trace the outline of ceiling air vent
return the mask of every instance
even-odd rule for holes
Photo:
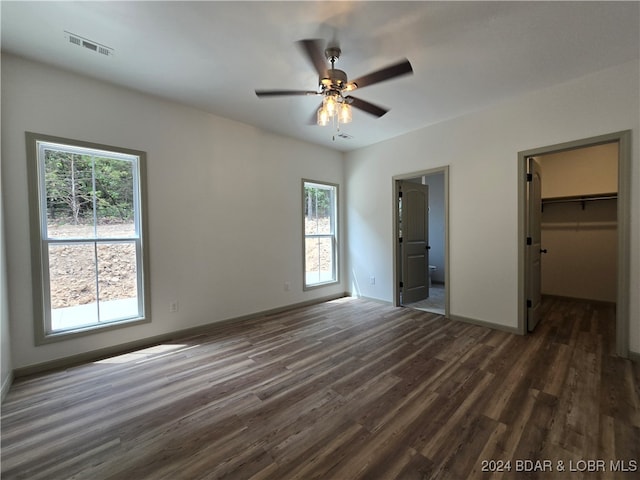
[[[113,48],[106,46],[67,31],[64,32],[70,43],[75,45],[83,47],[91,51],[107,56],[112,56],[114,52]]]

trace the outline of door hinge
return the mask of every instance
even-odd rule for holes
[[[528,236],[526,240],[526,245],[531,246],[532,244],[532,237]]]
[[[531,308],[532,306],[532,302],[531,300],[527,300],[527,308]]]
[[[403,237],[399,237],[399,243],[403,243]]]
[[[399,282],[399,287],[402,288],[403,288],[403,282],[401,282],[403,281]]]
[[[526,176],[526,181],[528,182],[532,182],[533,180],[533,174],[531,173],[527,173]]]
[[[403,196],[403,192],[401,191],[400,190],[398,194],[399,198],[402,198]]]

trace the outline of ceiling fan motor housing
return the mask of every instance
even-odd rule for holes
[[[319,82],[323,90],[336,90],[341,91],[347,83],[347,76],[345,72],[341,70],[337,69],[329,69],[326,76],[320,76]]]

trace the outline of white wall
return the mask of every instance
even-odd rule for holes
[[[5,248],[4,207],[1,184],[2,180],[2,158],[0,155],[0,368],[1,372],[0,379],[0,391],[2,400],[8,391],[12,380],[12,373],[13,367],[11,355],[9,308],[9,299],[7,285],[7,275],[6,252]]]
[[[631,245],[636,246],[640,243],[640,179],[637,173],[640,168],[638,140],[640,134],[639,63],[634,61],[569,82],[513,99],[492,108],[447,121],[347,154],[346,173],[349,271],[351,275],[349,286],[355,294],[391,302],[393,298],[392,197],[392,176],[449,165],[450,233],[450,314],[513,328],[517,328],[518,306],[518,225],[518,152],[526,150],[628,129],[632,129],[632,177]],[[630,350],[640,353],[640,251],[633,247],[631,252],[630,311]],[[366,280],[369,275],[376,275],[376,285],[370,285]]]
[[[2,115],[3,193],[6,206],[6,222],[13,367],[18,368],[153,336],[345,292],[347,282],[306,292],[302,292],[302,241],[301,178],[321,180],[343,185],[343,154],[283,137],[183,106],[4,54],[2,58]],[[149,236],[151,283],[152,323],[110,331],[35,348],[33,328],[25,147],[25,130],[40,133],[147,151]],[[168,302],[177,298],[180,311],[168,314]],[[284,282],[291,282],[291,291],[284,291]]]

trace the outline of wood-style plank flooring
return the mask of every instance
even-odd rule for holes
[[[241,323],[106,360],[15,381],[2,407],[1,467],[2,479],[174,479],[427,479],[520,478],[621,479],[640,478],[640,472],[611,472],[614,468],[631,470],[640,457],[640,367],[614,355],[614,307],[556,300],[546,302],[544,317],[535,333],[525,337],[449,320],[433,314],[347,298]],[[605,460],[605,472],[558,472],[558,462],[580,468],[588,460]],[[551,462],[553,472],[516,471],[518,460],[522,471]],[[494,471],[510,461],[511,471],[482,472],[483,465]]]

